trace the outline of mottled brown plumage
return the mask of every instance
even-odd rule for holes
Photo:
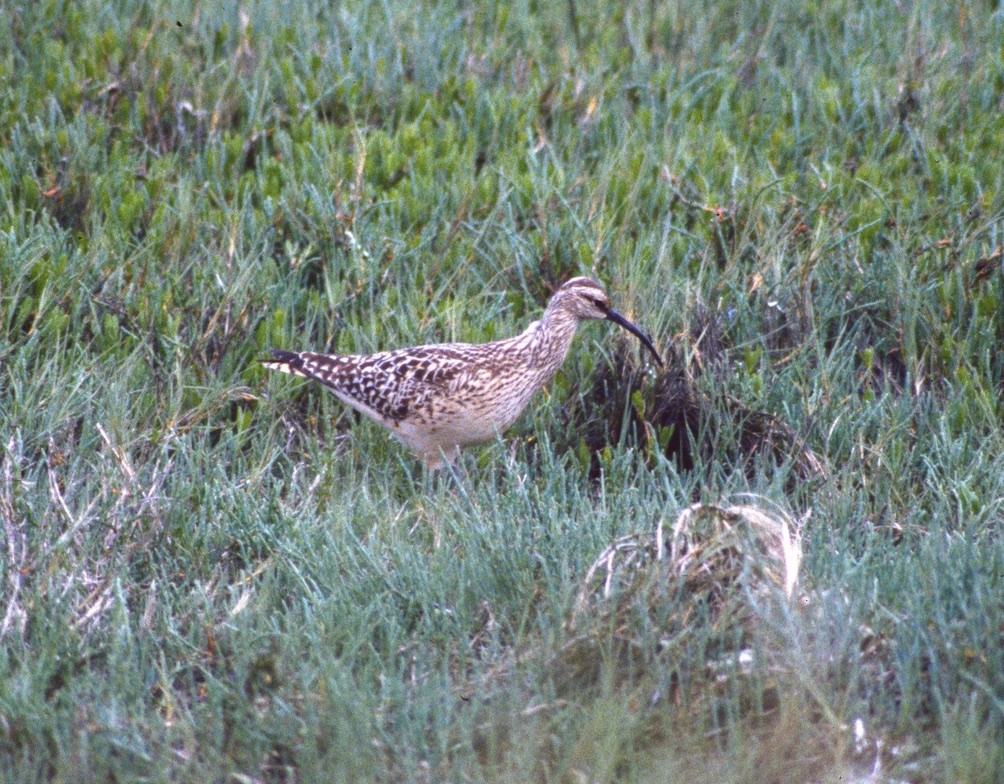
[[[307,352],[271,351],[272,359],[262,361],[267,368],[320,381],[346,404],[387,427],[432,468],[441,467],[445,461],[452,462],[464,446],[490,441],[512,425],[535,392],[551,380],[564,360],[581,319],[607,319],[634,333],[662,364],[649,338],[611,307],[602,286],[589,278],[574,278],[556,291],[542,317],[516,337],[484,344],[434,344],[364,355],[329,355]]]

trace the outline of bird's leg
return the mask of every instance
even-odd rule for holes
[[[441,543],[441,528],[439,520],[439,507],[438,498],[442,492],[443,477],[439,465],[428,460],[422,460],[422,482],[425,499],[425,517],[432,527],[434,547],[438,549]]]
[[[430,467],[424,462],[421,469],[423,490],[426,498],[430,500],[434,499],[436,494],[438,470]]]
[[[463,460],[459,453],[451,460],[444,461],[444,471],[448,472],[454,488],[465,499],[470,500],[466,486],[469,477],[469,473]]]

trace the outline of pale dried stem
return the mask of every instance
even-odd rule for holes
[[[25,524],[16,522],[13,504],[13,472],[12,465],[13,439],[7,446],[8,459],[4,461],[3,486],[0,492],[0,512],[6,541],[7,559],[7,581],[9,594],[5,602],[5,609],[2,624],[0,624],[0,639],[4,639],[12,631],[22,635],[27,618],[27,613],[21,602],[22,578],[27,566],[27,542],[23,529]]]

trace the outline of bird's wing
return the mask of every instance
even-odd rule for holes
[[[272,359],[262,361],[268,368],[318,381],[331,389],[345,402],[371,415],[371,411],[392,422],[405,420],[410,412],[426,403],[429,399],[447,392],[470,367],[471,359],[466,346],[451,345],[447,346],[426,346],[367,355],[329,355],[310,352],[271,351]]]

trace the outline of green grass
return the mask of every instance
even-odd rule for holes
[[[1004,205],[1004,10],[992,2],[719,2],[712,5],[590,1],[484,4],[35,0],[8,4],[0,45],[0,776],[9,781],[681,782],[836,781],[871,772],[881,740],[881,781],[998,783],[1004,776]],[[656,447],[671,435],[655,402],[666,376],[639,375],[635,348],[600,325],[583,329],[565,368],[504,441],[466,455],[462,490],[445,483],[428,493],[410,454],[320,389],[267,373],[254,361],[270,347],[360,352],[441,340],[485,341],[513,334],[538,315],[554,285],[577,273],[603,279],[619,309],[649,331],[695,384],[703,408],[690,469]],[[683,654],[667,669],[656,626],[642,632],[646,652],[626,679],[614,648],[598,647],[598,678],[569,689],[560,666],[574,597],[591,563],[618,535],[651,530],[694,501],[720,503],[748,492],[802,519],[807,609],[751,601],[757,624],[753,673],[709,680],[708,665],[739,632],[699,618],[681,639]],[[772,413],[827,466],[825,475],[800,476],[795,462],[744,450],[741,411]],[[855,748],[855,719],[867,729],[864,748]],[[689,598],[666,596],[666,614]]]

